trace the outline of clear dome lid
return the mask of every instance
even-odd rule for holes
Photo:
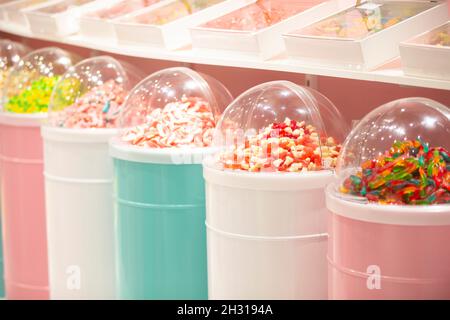
[[[448,151],[450,147],[450,109],[440,103],[424,98],[407,98],[390,102],[376,109],[363,118],[349,135],[343,145],[341,153],[338,159],[337,172],[339,178],[337,194],[350,201],[408,205],[433,204],[450,203],[450,157]]]
[[[335,106],[324,96],[315,90],[286,81],[275,81],[262,84],[250,89],[237,98],[225,111],[217,126],[214,138],[214,144],[218,151],[214,163],[220,169],[227,169],[254,172],[300,172],[333,169],[343,141],[348,130],[347,124]]]
[[[25,56],[12,68],[6,83],[3,89],[3,111],[26,114],[34,113],[47,112],[48,105],[53,88],[56,83],[60,78],[77,60],[76,56],[64,50],[52,46],[47,48],[39,49],[32,52]]]
[[[118,127],[118,121],[122,106],[129,92],[143,77],[140,72],[128,64],[121,62],[109,56],[100,56],[84,60],[69,69],[59,80],[55,85],[52,94],[49,105],[49,124],[52,126],[70,128],[114,128]]]
[[[151,148],[209,147],[211,143],[216,122],[227,105],[232,101],[232,97],[228,90],[217,80],[207,75],[196,72],[188,68],[178,67],[159,71],[149,76],[138,84],[132,91],[128,97],[121,115],[121,125],[124,129],[121,135],[122,142],[136,146]]]
[[[0,91],[1,93],[6,83],[6,81],[10,73],[11,69],[16,63],[20,61],[21,57],[23,57],[29,49],[25,46],[19,43],[4,39],[0,39]]]

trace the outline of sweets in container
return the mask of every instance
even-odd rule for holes
[[[225,10],[230,6],[234,6],[239,0],[170,0],[166,1],[161,1],[153,5],[133,13],[115,19],[113,23],[118,44],[142,47],[153,47],[169,49],[177,49],[189,45],[191,41],[189,31],[189,27],[205,22],[213,16],[216,16]]]
[[[448,241],[450,233],[450,160],[449,156],[450,112],[449,108],[433,100],[422,98],[406,98],[387,103],[368,114],[352,131],[344,143],[337,164],[337,180],[326,189],[329,226],[329,297],[333,299],[450,299],[450,272],[448,268],[450,252],[446,246],[439,245]]]
[[[56,48],[50,47],[34,51],[21,58],[11,70],[7,83],[3,91],[3,109],[0,113],[0,147],[2,198],[2,208],[4,228],[5,279],[6,295],[7,299],[48,299],[48,273],[46,228],[42,150],[42,141],[40,135],[40,126],[46,115],[47,105],[54,80],[62,76],[76,61],[76,57],[66,51]]]
[[[44,161],[46,198],[50,293],[51,299],[116,299],[115,272],[115,253],[112,187],[112,161],[108,153],[108,140],[117,133],[119,115],[128,93],[140,79],[140,73],[131,66],[108,56],[100,56],[81,61],[63,75],[55,86],[50,103],[48,123],[41,128],[44,144]]]
[[[80,16],[80,32],[84,37],[97,39],[103,41],[115,41],[116,37],[113,25],[114,21],[159,3],[160,0],[114,0],[105,2],[90,9]]]
[[[259,85],[245,92],[229,105],[218,123],[213,142],[216,152],[202,163],[206,187],[209,299],[325,299],[327,295],[327,280],[326,258],[327,242],[324,188],[333,178],[333,172],[338,154],[348,126],[336,108],[325,96],[314,90],[286,81],[275,81]]]
[[[3,92],[4,87],[8,76],[12,67],[26,54],[29,49],[25,46],[19,43],[4,39],[0,40],[0,93]],[[0,216],[0,297],[4,297],[5,293],[4,288],[4,273],[3,252],[1,218]],[[1,205],[2,192],[0,188],[0,205]],[[0,176],[1,174],[1,166],[0,168]],[[2,212],[1,207],[0,208],[0,213]]]
[[[101,1],[91,0],[57,0],[46,2],[39,6],[33,7],[25,11],[25,14],[29,23],[30,29],[33,34],[40,36],[44,35],[47,36],[49,35],[62,37],[79,32],[80,26],[80,16],[84,13],[102,3]]]
[[[15,1],[10,1],[0,6],[0,17],[4,16],[3,17],[4,21],[11,25],[18,26],[23,28],[28,29],[29,27],[28,21],[26,17],[25,12],[27,10],[43,4],[49,0],[13,0]]]
[[[411,76],[444,80],[450,79],[450,67],[448,63],[450,56],[450,21],[447,22],[434,28],[405,41],[400,44],[400,55],[402,63],[402,68],[405,74]]]
[[[337,11],[343,4],[350,5],[351,1],[333,1],[311,0],[306,1],[294,0],[283,1],[275,0],[255,0],[251,1],[237,1],[231,4],[217,16],[213,16],[205,23],[199,23],[191,29],[192,41],[194,49],[211,51],[215,54],[228,55],[242,55],[256,57],[263,59],[269,59],[279,54],[285,50],[282,34],[296,28],[305,26]]]
[[[201,174],[201,161],[206,155],[211,153],[212,131],[215,127],[220,114],[232,99],[227,89],[215,79],[186,68],[170,68],[152,74],[135,87],[128,98],[120,118],[123,129],[118,137],[111,141],[110,151],[114,161],[114,175],[117,239],[118,297],[122,299],[207,299],[207,275],[204,184]]]
[[[235,30],[256,31],[268,27],[292,16],[309,8],[315,4],[320,3],[320,1],[285,1],[259,0],[261,1],[256,1],[230,13],[203,24],[203,27],[209,28]]]
[[[114,19],[120,16],[122,16],[130,13],[150,6],[160,1],[158,0],[119,0],[121,1],[116,1],[103,8],[98,9],[91,12],[84,14],[89,17],[93,17],[101,19]]]
[[[139,24],[162,25],[172,22],[178,19],[189,15],[206,8],[210,6],[223,1],[224,0],[209,0],[205,1],[193,0],[188,0],[182,1],[180,0],[164,5],[153,10],[148,13],[139,14],[133,18],[129,18],[128,20]]]
[[[369,0],[357,4],[353,3],[348,8],[323,19],[306,27],[294,29],[284,35],[285,42],[287,47],[288,55],[294,59],[316,65],[361,70],[370,70],[378,67],[399,55],[399,43],[448,20],[447,10],[447,1],[409,1]]]

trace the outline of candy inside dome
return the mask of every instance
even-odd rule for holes
[[[315,171],[334,168],[340,148],[348,129],[346,124],[338,110],[328,99],[318,92],[312,89],[300,86],[288,81],[275,81],[262,84],[251,89],[239,96],[225,111],[217,127],[214,139],[214,144],[218,151],[215,162],[218,168],[254,172],[296,172]]]
[[[158,148],[201,147],[207,147],[211,145],[214,130],[219,116],[232,99],[231,95],[223,85],[212,77],[199,73],[187,68],[170,68],[152,74],[135,87],[128,97],[121,115],[121,124],[124,129],[121,135],[121,140],[125,143],[139,147]]]
[[[49,106],[49,122],[51,126],[70,128],[113,128],[118,127],[118,120],[121,109],[129,92],[141,78],[140,72],[136,70],[131,66],[108,56],[100,56],[93,58],[87,59],[80,62],[63,75],[54,88]]]
[[[25,56],[12,68],[6,83],[3,89],[3,110],[8,112],[29,114],[30,113],[36,113],[47,112],[50,99],[54,86],[61,77],[77,60],[75,56],[64,50],[52,47],[39,49],[32,52]]]
[[[11,69],[26,53],[29,49],[27,47],[19,43],[4,39],[0,39],[0,92],[2,92]]]
[[[338,162],[337,170],[339,181],[337,193],[351,201],[380,203],[381,204],[421,205],[450,203],[450,158],[449,154],[450,140],[450,110],[445,106],[432,100],[423,98],[405,98],[388,103],[371,112],[354,128],[345,141]]]

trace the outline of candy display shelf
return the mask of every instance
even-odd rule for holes
[[[36,35],[25,29],[15,26],[9,26],[4,23],[0,25],[0,31],[1,31],[19,36],[55,42],[92,49],[100,49],[103,51],[118,54],[144,58],[210,65],[277,71],[299,73],[303,74],[360,80],[427,88],[450,90],[450,81],[423,78],[408,76],[404,74],[400,66],[400,62],[395,60],[373,71],[360,71],[323,67],[313,66],[281,56],[265,61],[253,57],[234,55],[232,52],[225,54],[205,52],[194,50],[189,47],[182,49],[172,51],[164,49],[154,48],[142,48],[120,45],[120,46],[110,41],[103,43],[97,39],[95,40],[86,38],[80,35],[67,36],[62,38],[54,36],[44,35]]]

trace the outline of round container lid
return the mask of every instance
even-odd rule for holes
[[[52,47],[40,49],[34,51],[25,56],[12,68],[6,83],[3,89],[3,95],[2,99],[3,111],[15,113],[27,114],[47,112],[49,100],[54,86],[60,78],[73,64],[77,59],[75,56],[64,50]]]
[[[143,80],[132,90],[127,99],[120,117],[120,124],[123,129],[118,139],[114,139],[113,144],[120,144],[128,148],[139,148],[137,154],[147,153],[151,159],[155,153],[170,154],[175,152],[164,151],[160,149],[180,149],[192,154],[193,149],[206,148],[210,147],[216,122],[222,112],[232,99],[231,95],[221,83],[209,76],[199,73],[187,68],[170,68],[155,73]]]
[[[435,101],[424,98],[407,98],[390,102],[376,109],[363,118],[349,135],[344,143],[338,160],[337,171],[339,182],[336,192],[345,194],[347,200],[361,203],[374,202],[384,204],[417,205],[422,204],[444,204],[450,202],[450,159],[448,151],[450,146],[450,109]]]
[[[52,94],[49,105],[49,125],[55,127],[78,129],[105,128],[114,128],[118,127],[118,120],[122,107],[129,92],[142,77],[141,73],[128,64],[121,62],[109,56],[100,56],[81,61],[76,65],[70,68],[59,80],[55,85]]]
[[[218,124],[213,145],[217,148],[216,161],[212,162],[217,169],[236,170],[251,172],[301,172],[333,169],[340,149],[340,144],[344,139],[348,129],[346,122],[333,104],[324,96],[315,90],[286,81],[275,81],[262,84],[248,90],[231,103],[222,116]]]

